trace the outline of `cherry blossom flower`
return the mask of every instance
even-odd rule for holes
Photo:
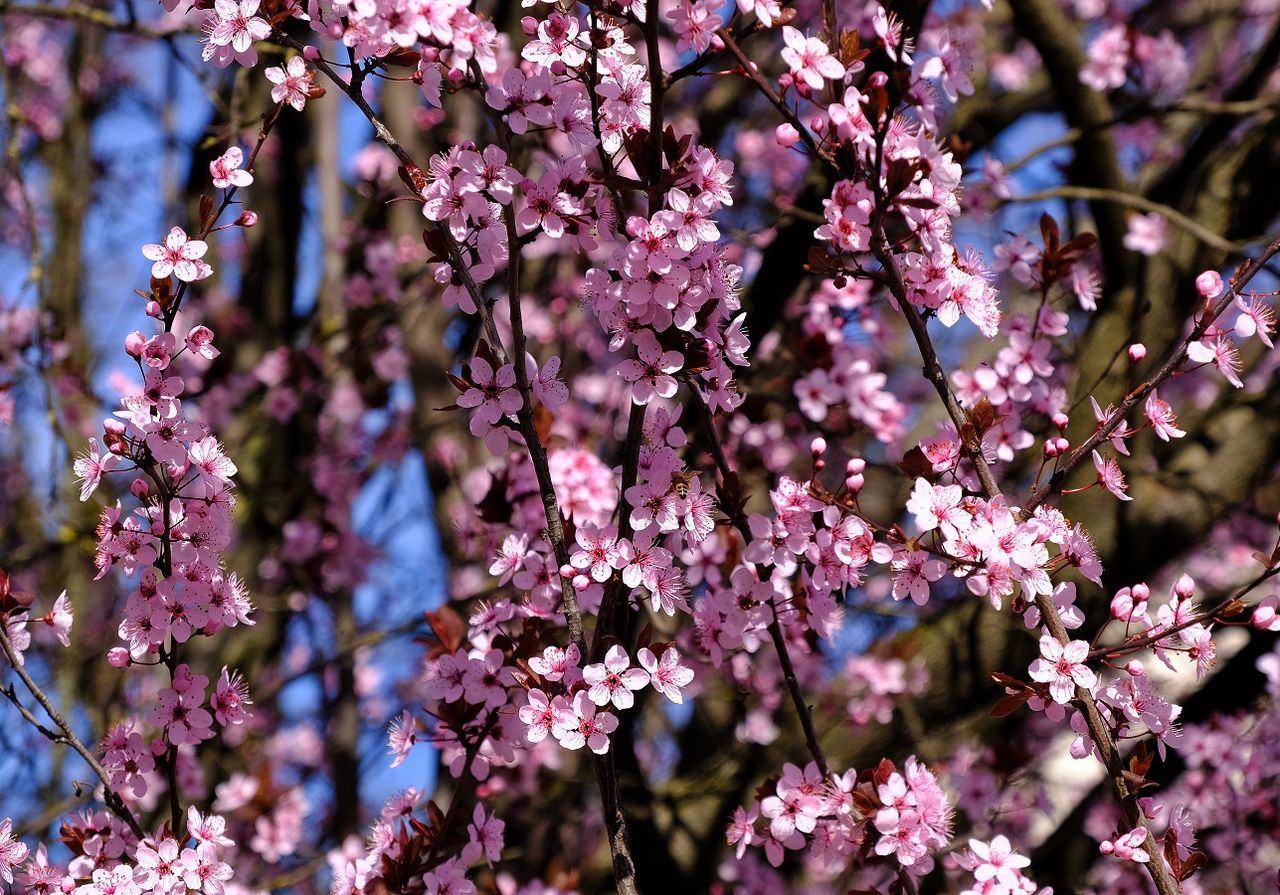
[[[184,282],[193,282],[212,275],[212,269],[208,264],[201,260],[207,251],[207,244],[201,240],[190,240],[181,228],[173,227],[162,244],[147,244],[142,247],[142,254],[149,260],[154,262],[151,269],[152,278],[165,279],[172,275]]]
[[[69,632],[73,623],[73,615],[70,601],[65,590],[55,599],[54,605],[49,612],[34,620],[39,623],[35,629],[35,634],[38,640],[46,641],[51,638],[65,647],[70,647]]]
[[[287,103],[298,111],[302,111],[308,98],[312,98],[317,89],[312,80],[312,75],[301,56],[292,56],[285,65],[266,68],[265,73],[267,79],[275,85],[271,92],[272,101],[278,103]]]
[[[1096,674],[1086,666],[1090,645],[1085,641],[1073,641],[1063,644],[1049,634],[1040,638],[1040,651],[1041,657],[1032,662],[1029,671],[1032,680],[1049,684],[1051,697],[1058,704],[1065,705],[1075,698],[1076,688],[1092,689],[1097,683]]]
[[[605,754],[609,748],[609,736],[617,727],[618,721],[616,716],[608,712],[597,712],[597,707],[583,690],[572,697],[572,702],[557,710],[552,731],[563,748],[576,750],[586,746],[597,754]]]
[[[97,439],[90,437],[88,450],[80,455],[73,464],[75,474],[81,481],[80,498],[82,502],[87,500],[99,486],[102,475],[118,467],[120,463],[120,457],[113,453],[101,454]]]
[[[1122,501],[1129,501],[1133,498],[1127,494],[1127,484],[1117,462],[1113,457],[1104,461],[1100,454],[1095,450],[1092,454],[1097,474],[1097,482]]]
[[[787,25],[781,28],[785,45],[781,52],[782,58],[790,68],[792,75],[806,84],[813,90],[821,90],[826,80],[837,80],[844,77],[845,69],[838,59],[831,55],[827,44],[818,38],[808,37],[794,27]]]
[[[583,678],[588,686],[588,696],[594,704],[602,707],[612,703],[617,710],[631,709],[634,703],[633,691],[643,689],[650,681],[650,675],[645,669],[632,667],[626,650],[616,643],[607,652],[603,663],[588,664],[583,670]]]
[[[213,186],[218,189],[225,189],[247,187],[253,183],[253,177],[250,172],[241,168],[244,158],[242,150],[236,146],[232,146],[209,165]],[[232,0],[219,0],[219,2],[230,3]],[[256,0],[251,0],[256,7]]]
[[[1180,438],[1185,436],[1185,432],[1177,427],[1177,417],[1168,403],[1158,398],[1157,390],[1153,389],[1144,402],[1144,410],[1152,429],[1161,440],[1168,441],[1172,438]]]
[[[482,437],[506,415],[518,412],[523,405],[523,400],[516,387],[516,374],[512,364],[501,365],[496,372],[486,359],[478,357],[471,361],[471,378],[474,385],[460,395],[457,402],[460,407],[474,409],[470,423],[470,430],[476,437]]]
[[[10,818],[5,817],[0,823],[0,878],[7,883],[13,883],[12,870],[27,859],[28,849],[24,843],[12,837],[12,824]]]
[[[646,329],[637,334],[635,341],[638,358],[624,361],[618,366],[618,372],[623,378],[632,383],[632,399],[638,405],[647,405],[655,395],[665,398],[674,397],[678,387],[676,380],[671,374],[683,369],[684,359],[678,351],[664,351],[651,331]]]
[[[230,865],[219,860],[217,849],[212,843],[201,842],[194,849],[188,848],[183,850],[182,857],[183,874],[182,879],[188,892],[209,895],[222,895],[225,889],[223,884],[231,879],[234,874]]]
[[[389,750],[394,757],[391,768],[399,767],[406,759],[413,746],[417,743],[417,723],[409,710],[405,708],[399,718],[392,721],[388,736]]]
[[[683,703],[684,697],[681,690],[693,681],[694,670],[680,664],[680,655],[674,646],[668,646],[659,660],[648,647],[641,647],[636,654],[641,666],[648,674],[650,683],[656,691],[664,695],[671,701],[677,704]]]
[[[467,831],[471,846],[478,850],[490,866],[500,859],[504,843],[505,823],[495,816],[486,814],[483,805],[477,804],[473,811],[472,821],[468,824]]]
[[[1187,358],[1197,364],[1215,364],[1224,377],[1236,388],[1243,388],[1243,383],[1239,376],[1241,362],[1238,350],[1226,334],[1215,336],[1190,343],[1187,347]]]
[[[214,10],[217,20],[210,35],[210,43],[214,46],[230,46],[237,53],[246,53],[254,42],[264,40],[271,35],[271,26],[266,20],[256,15],[259,7],[259,0],[214,0]]]
[[[1130,250],[1149,256],[1157,255],[1164,249],[1168,238],[1168,221],[1163,215],[1153,212],[1146,215],[1132,215],[1129,219],[1129,228],[1123,240],[1123,245]]]

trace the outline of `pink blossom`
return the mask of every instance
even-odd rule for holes
[[[1049,684],[1051,696],[1056,704],[1065,705],[1075,698],[1076,688],[1092,689],[1097,683],[1097,676],[1086,666],[1090,646],[1084,641],[1071,641],[1064,644],[1047,634],[1040,638],[1040,657],[1031,663],[1029,672],[1032,680]]]
[[[274,86],[271,91],[272,102],[287,103],[297,110],[302,111],[307,100],[315,89],[311,74],[301,56],[292,56],[284,66],[269,67],[265,71],[265,76]],[[231,0],[222,0],[222,2],[231,2]]]
[[[212,268],[201,260],[207,250],[207,244],[200,240],[190,240],[181,228],[173,227],[162,244],[150,244],[142,246],[142,255],[153,262],[151,276],[158,279],[166,279],[172,274],[184,282],[193,282],[212,275]]]
[[[209,165],[213,186],[218,189],[240,188],[250,186],[253,182],[253,177],[250,172],[241,168],[244,158],[242,150],[237,146],[232,146]],[[218,0],[218,2],[228,3],[232,0]]]
[[[674,703],[681,704],[684,699],[682,689],[690,684],[694,677],[694,670],[680,663],[680,655],[674,646],[668,646],[663,652],[659,660],[648,647],[641,647],[637,654],[641,666],[648,674],[650,683],[654,689],[665,696]]]
[[[620,645],[614,644],[607,652],[603,663],[589,664],[583,668],[583,677],[588,687],[588,696],[593,703],[602,707],[612,703],[617,710],[630,709],[634,703],[633,691],[643,689],[650,681],[650,675],[645,669],[632,667],[626,651]]]
[[[781,52],[782,59],[790,68],[792,75],[806,84],[813,90],[821,90],[826,80],[835,80],[843,78],[845,71],[844,66],[830,54],[827,44],[818,38],[808,37],[794,27],[787,25],[781,28],[785,45]]]

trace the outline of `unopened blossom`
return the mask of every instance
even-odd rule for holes
[[[602,663],[589,664],[583,668],[583,678],[588,686],[588,695],[591,701],[600,707],[611,704],[619,710],[630,709],[634,703],[633,691],[643,689],[650,681],[650,675],[645,669],[632,667],[629,656],[622,646],[615,644],[608,650]]]
[[[207,251],[207,242],[189,239],[183,228],[173,227],[162,244],[147,244],[142,247],[142,255],[153,262],[151,276],[158,279],[165,279],[172,275],[184,282],[193,282],[212,275],[212,269],[208,264],[201,260]]]
[[[1040,640],[1040,657],[1031,663],[1029,670],[1032,680],[1049,684],[1051,698],[1058,704],[1065,705],[1075,698],[1076,688],[1092,689],[1097,683],[1097,676],[1086,664],[1089,652],[1089,644],[1085,641],[1076,640],[1064,644],[1046,633]]]
[[[691,683],[695,675],[693,669],[680,664],[680,656],[675,646],[668,646],[659,660],[648,647],[643,647],[636,653],[641,666],[648,674],[650,683],[654,689],[665,696],[671,701],[680,704],[685,699],[681,689]]]
[[[301,56],[292,56],[285,65],[266,68],[265,73],[266,77],[274,85],[271,92],[272,101],[278,103],[287,103],[297,110],[302,112],[306,102],[316,89],[309,69]]]
[[[1147,834],[1145,827],[1136,827],[1128,832],[1101,843],[1098,849],[1102,854],[1137,863],[1144,864],[1150,862],[1150,856],[1144,848]]]
[[[244,160],[243,151],[237,146],[232,146],[216,159],[210,163],[209,167],[213,186],[218,189],[223,189],[247,187],[253,183],[253,175],[248,171],[241,168]],[[229,2],[229,0],[219,0],[219,2]]]

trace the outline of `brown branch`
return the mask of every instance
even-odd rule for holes
[[[0,623],[0,647],[14,671],[61,733],[51,731],[36,720],[31,713],[19,704],[11,687],[7,694],[27,720],[34,725],[41,733],[55,742],[68,746],[81,756],[102,783],[105,803],[109,809],[128,825],[132,832],[140,839],[146,837],[142,827],[112,785],[109,776],[94,754],[80,739],[65,718],[26,670],[11,643],[4,625]]]
[[[1111,417],[1059,464],[1049,480],[1034,490],[1022,506],[1023,513],[1029,515],[1052,494],[1060,492],[1065,479],[1091,455],[1092,450],[1108,438],[1123,422],[1129,413],[1149,393],[1177,372],[1186,359],[1188,347],[1201,339],[1221,314],[1229,307],[1244,288],[1280,250],[1280,236],[1277,236],[1257,258],[1247,263],[1235,277],[1230,287],[1204,315],[1155,373],[1127,394]]]

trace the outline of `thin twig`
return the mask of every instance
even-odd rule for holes
[[[81,756],[102,783],[105,803],[109,809],[128,825],[132,832],[140,839],[146,837],[142,827],[112,785],[109,776],[94,754],[77,735],[65,718],[26,670],[9,639],[4,625],[0,623],[0,647],[15,672],[61,733],[57,734],[42,725],[24,708],[19,706],[24,718],[31,722],[45,737],[54,733],[53,740],[68,746]],[[10,689],[10,698],[16,704],[20,704]]]

